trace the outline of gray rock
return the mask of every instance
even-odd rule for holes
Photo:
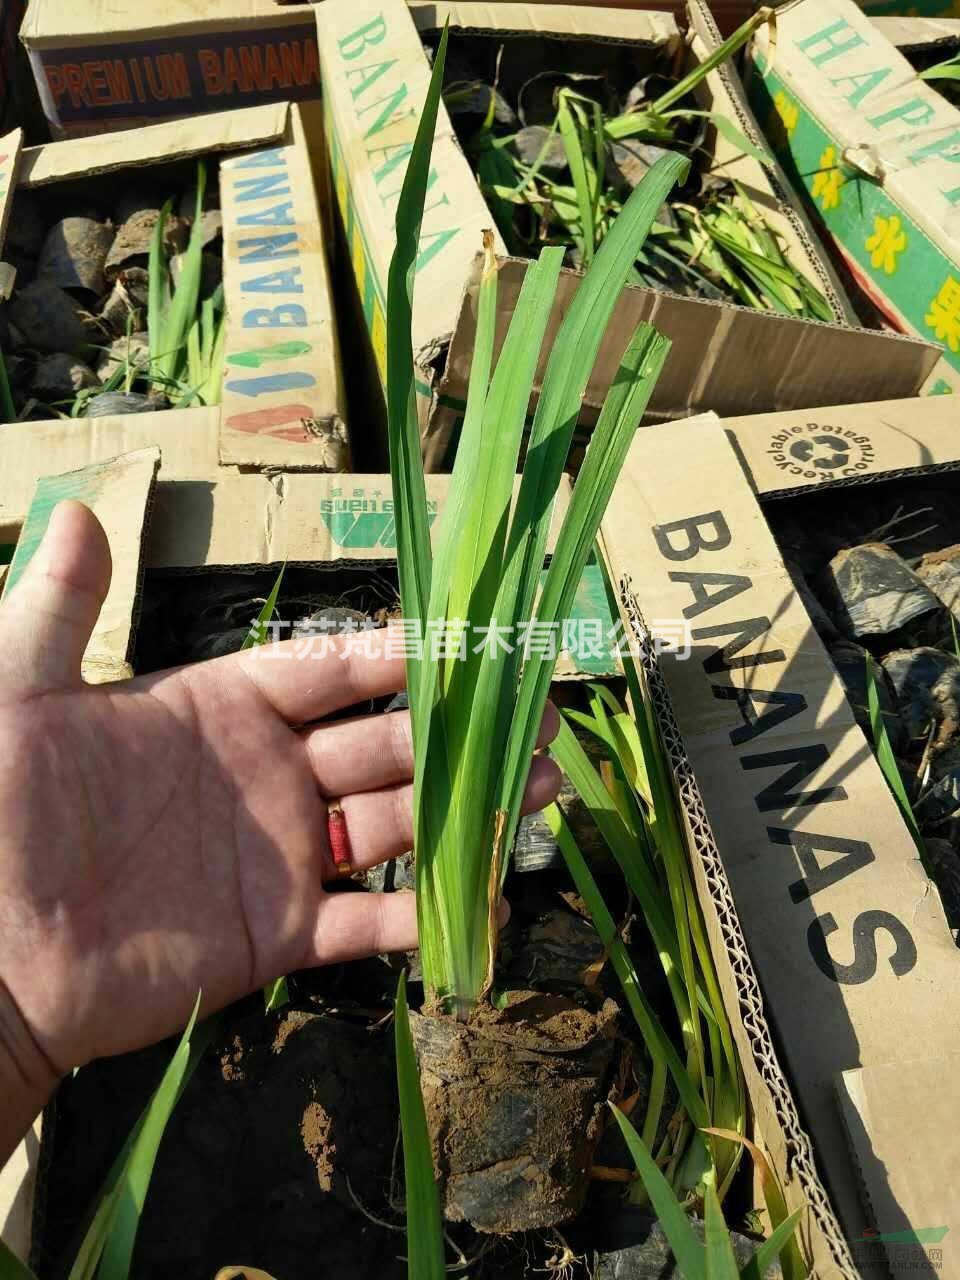
[[[600,1254],[594,1280],[684,1280],[659,1221],[646,1210],[624,1206],[617,1218],[615,1232],[625,1242]],[[730,1239],[739,1267],[743,1268],[757,1250],[758,1243],[736,1232],[730,1232]],[[764,1274],[767,1280],[778,1280],[782,1273],[779,1263],[774,1261]],[[690,1218],[691,1225],[698,1238],[704,1239],[704,1226],[700,1219]]]
[[[291,633],[291,638],[306,638],[345,634],[354,634],[369,627],[371,621],[365,613],[348,607],[334,606],[326,606],[317,610],[306,618],[299,619],[294,622]]]
[[[369,869],[364,874],[364,880],[367,888],[374,892],[390,892],[398,890],[413,890],[415,886],[415,866],[412,852],[407,852],[392,860]]]
[[[893,551],[883,543],[869,543],[839,551],[822,575],[825,602],[829,604],[840,630],[852,639],[887,636],[898,631],[909,623],[942,612],[942,604],[919,576]]]
[[[567,168],[567,156],[562,140],[557,132],[552,132],[544,125],[530,125],[518,131],[513,140],[516,152],[521,161],[528,166],[535,164],[546,143],[546,150],[540,165],[547,171],[561,171]]]
[[[145,208],[132,213],[123,223],[117,231],[104,265],[104,274],[108,282],[115,280],[121,271],[147,261],[153,236],[160,214],[159,208]],[[167,255],[181,251],[186,246],[188,229],[185,222],[172,214],[166,220],[164,227],[164,247]]]
[[[571,910],[560,908],[544,913],[525,930],[521,941],[510,960],[508,974],[513,984],[520,983],[539,990],[576,992],[583,990],[591,967],[602,961],[604,953],[603,945],[592,923]]]
[[[960,618],[960,543],[939,551],[931,552],[923,556],[916,570],[917,575],[939,599],[943,605]]]
[[[82,389],[98,386],[100,381],[93,369],[74,356],[63,352],[41,356],[37,363],[30,390],[36,398],[49,403],[73,398]]]
[[[960,726],[960,663],[947,652],[926,646],[910,650],[893,650],[881,662],[892,686],[909,738],[917,739],[927,735],[931,723],[936,723],[935,747],[945,747],[951,742]]]
[[[149,335],[145,332],[135,332],[130,335],[129,342],[126,336],[114,340],[101,354],[97,363],[97,371],[102,380],[106,380],[117,368],[128,360],[139,367],[146,368],[149,363]]]
[[[84,407],[84,416],[90,418],[98,418],[159,411],[168,407],[166,399],[135,393],[107,392],[90,398]]]
[[[68,216],[55,224],[46,235],[40,255],[37,271],[38,277],[48,278],[64,289],[81,289],[98,296],[105,292],[104,265],[114,237],[113,224],[86,217]]]
[[[828,648],[857,721],[869,741],[873,740],[868,703],[867,678],[867,661],[874,662],[866,649],[852,641],[838,640]],[[907,735],[884,671],[874,664],[874,675],[880,703],[881,712],[888,735],[895,750],[903,744]]]
[[[653,166],[662,156],[669,154],[667,150],[652,144],[630,139],[611,143],[608,156],[608,177],[615,181],[618,179],[633,189]],[[664,220],[658,214],[658,221]]]
[[[61,352],[82,353],[88,345],[102,340],[103,332],[95,318],[72,297],[50,279],[37,279],[15,293],[9,305],[9,318],[25,345],[42,352]]]
[[[945,820],[960,811],[960,770],[953,770],[943,774],[933,786],[927,789],[914,804],[914,812],[918,822],[924,825],[930,824],[935,825]]]

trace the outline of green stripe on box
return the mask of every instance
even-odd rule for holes
[[[43,477],[39,480],[4,582],[4,591],[11,589],[23,574],[44,536],[54,507],[65,499],[75,499],[92,506],[102,491],[104,478],[108,473],[106,468],[89,468],[64,475]]]
[[[775,72],[765,68],[762,58],[757,60],[760,74],[752,77],[751,100],[795,186],[802,191],[824,225],[859,270],[921,337],[945,345],[945,360],[960,371],[960,266],[952,262],[918,225],[889,198],[881,186],[840,163],[838,143]]]

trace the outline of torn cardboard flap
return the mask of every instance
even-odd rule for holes
[[[834,405],[813,411],[781,412],[723,419],[720,425],[728,435],[755,493],[765,498],[816,489],[823,484],[858,484],[880,479],[888,480],[903,470],[919,473],[960,468],[960,396],[948,395],[860,404]]]
[[[76,499],[93,511],[107,535],[112,561],[111,584],[83,658],[82,674],[88,682],[95,683],[125,678],[133,673],[129,665],[133,626],[139,594],[141,566],[141,544],[160,459],[160,451],[153,446],[61,475],[45,476],[39,481],[5,580],[4,595],[13,590],[43,539],[54,507],[65,499]]]
[[[746,940],[819,1163],[848,1236],[861,1235],[864,1222],[852,1161],[835,1113],[834,1081],[842,1070],[904,1063],[919,1045],[952,1044],[960,1034],[960,1007],[945,997],[960,977],[960,961],[935,888],[925,877],[914,846],[877,763],[843,696],[834,666],[802,610],[767,523],[726,435],[709,422],[652,427],[638,432],[604,521],[603,543],[612,572],[651,628],[655,618],[689,626],[690,652],[662,652],[660,662],[685,746],[722,858]]]
[[[333,476],[314,473],[256,474],[222,472],[213,477],[159,484],[147,541],[146,564],[151,569],[192,570],[217,567],[258,567],[284,564],[395,563],[398,555],[390,475]],[[432,529],[448,497],[450,476],[426,476],[428,515]],[[559,492],[547,545],[550,551],[569,503],[569,484],[565,482]]]
[[[960,1052],[916,1057],[902,1064],[875,1066],[843,1072],[836,1087],[848,1141],[860,1175],[873,1231],[851,1244],[856,1261],[865,1263],[885,1257],[894,1274],[903,1269],[953,1280],[960,1276],[960,1209],[956,1190],[960,1176],[960,1152],[953,1137],[960,1108]],[[914,1055],[935,1046],[911,1045]]]
[[[27,148],[23,150],[18,183],[28,188],[147,163],[157,163],[213,152],[241,150],[282,138],[286,129],[289,104],[277,103],[152,125],[130,132],[110,133],[87,140],[77,139]]]
[[[6,423],[0,431],[0,545],[15,544],[40,478],[53,472],[72,472],[126,454],[155,446],[161,449],[161,475],[163,480],[214,479],[218,476],[219,410],[213,407],[90,419],[57,419],[53,421]]]

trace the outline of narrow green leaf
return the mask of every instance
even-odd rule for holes
[[[923,866],[928,875],[932,874],[926,849],[887,731],[881,708],[872,657],[868,654],[865,659],[868,706],[871,728],[876,756],[889,788],[892,792],[916,846]]]
[[[9,1248],[4,1242],[0,1239],[0,1280],[38,1280],[34,1274]]]
[[[739,1270],[733,1250],[728,1229],[724,1218],[715,1187],[712,1181],[708,1179],[705,1194],[705,1251],[707,1280],[739,1280]]]
[[[284,565],[280,570],[271,591],[257,617],[251,625],[250,629],[241,646],[241,652],[265,643],[268,637],[268,625],[273,618],[286,566]]]
[[[87,1280],[95,1274],[98,1280],[128,1280],[139,1221],[160,1143],[171,1114],[199,1057],[191,1042],[200,1002],[199,994],[190,1020],[157,1088],[108,1178],[96,1212],[70,1273],[69,1280]],[[210,1028],[200,1039],[200,1052],[209,1042]]]
[[[265,1003],[265,1012],[270,1012],[289,1004],[289,992],[286,978],[282,976],[263,988]]]
[[[789,1253],[788,1245],[795,1244],[794,1231],[803,1213],[802,1208],[795,1211],[780,1222],[767,1239],[763,1241],[750,1260],[739,1273],[743,1280],[763,1280],[764,1274],[781,1254],[785,1253],[784,1264]],[[809,1273],[806,1268],[798,1273],[789,1271],[785,1264],[783,1268],[785,1277],[793,1276],[795,1280],[800,1280]]]
[[[697,1238],[685,1212],[668,1182],[627,1117],[613,1103],[609,1104],[649,1196],[652,1207],[666,1236],[683,1280],[707,1280],[706,1250]]]
[[[439,1194],[435,1180],[431,1145],[422,1096],[419,1075],[409,1021],[406,991],[406,973],[400,977],[395,1005],[395,1040],[406,1193],[408,1268],[409,1280],[446,1280],[442,1218]]]

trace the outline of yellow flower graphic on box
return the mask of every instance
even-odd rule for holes
[[[782,89],[775,94],[773,101],[773,109],[770,114],[767,131],[771,141],[776,149],[781,150],[785,149],[797,125],[799,118],[799,108]]]
[[[944,282],[930,304],[930,308],[925,317],[925,322],[933,331],[937,340],[946,344],[953,353],[960,353],[960,282],[951,275]]]
[[[819,168],[814,177],[812,188],[813,199],[820,199],[824,210],[836,208],[840,203],[840,190],[846,180],[838,166],[836,148],[832,145],[826,147],[820,157]]]
[[[901,224],[901,220],[898,215],[893,214],[888,217],[876,215],[874,219],[874,232],[865,240],[865,248],[870,253],[872,266],[876,269],[881,269],[888,275],[894,274],[897,269],[897,259],[907,246],[907,235]]]

